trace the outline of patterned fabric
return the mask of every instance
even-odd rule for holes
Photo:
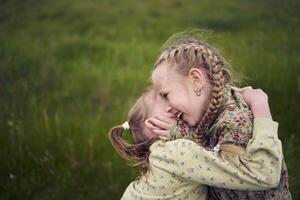
[[[230,89],[226,89],[224,93],[224,97],[223,102],[219,110],[219,114],[217,118],[213,124],[205,133],[205,139],[204,143],[209,147],[212,148],[218,144],[223,144],[228,143],[238,145],[246,148],[248,141],[252,138],[253,126],[253,116],[251,111],[248,106],[244,101],[242,95],[235,91]]]
[[[207,185],[231,188],[238,190],[261,190],[275,184],[279,177],[271,177],[268,169],[273,168],[274,174],[278,174],[282,163],[282,152],[281,143],[277,136],[278,123],[271,120],[261,118],[259,119],[254,119],[254,126],[253,137],[247,146],[245,154],[239,156],[235,155],[231,155],[225,152],[218,152],[208,151],[194,141],[186,139],[178,139],[173,141],[165,142],[160,140],[154,143],[150,147],[149,163],[150,168],[147,174],[130,183],[123,195],[122,200],[162,200],[166,199],[179,200],[207,200]],[[264,168],[260,169],[258,174],[255,172],[257,168],[257,163],[250,160],[263,160],[265,164]],[[260,141],[264,141],[262,145]]]
[[[205,131],[203,144],[206,148],[212,149],[219,144],[234,144],[245,148],[252,137],[253,127],[253,116],[251,111],[243,99],[241,94],[231,88],[225,89],[223,102],[219,110],[219,115],[212,125]],[[218,199],[225,200],[229,199],[252,200],[269,200],[274,199],[283,200],[292,199],[288,187],[288,173],[284,159],[282,169],[280,182],[278,186],[272,189],[263,191],[250,191],[232,190],[215,187],[209,187],[208,192],[208,199]],[[171,131],[171,139],[186,138],[195,140],[195,131],[192,129],[188,130],[185,123],[179,122],[180,126],[172,130]]]

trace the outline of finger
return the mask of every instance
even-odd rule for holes
[[[153,124],[150,119],[148,119],[146,120],[145,121],[146,128],[147,127],[150,129],[157,129],[158,127]]]
[[[252,86],[247,86],[240,89],[243,89],[241,90],[253,89]]]
[[[176,124],[176,119],[174,116],[173,118],[165,116],[160,116],[156,117],[156,118],[166,123],[170,126],[170,128],[174,127]]]
[[[165,130],[155,129],[151,131],[155,132],[154,133],[160,136],[167,137],[169,138],[170,137],[169,130]]]
[[[234,86],[232,86],[233,89],[237,91],[240,91],[241,89],[241,88]]]
[[[160,140],[165,141],[169,139],[169,138],[163,136],[159,136],[159,139],[162,139]]]
[[[149,118],[149,120],[153,125],[158,127],[162,129],[171,129],[173,126],[166,122],[156,118]]]
[[[233,86],[232,88],[239,92],[243,94],[246,90],[253,89],[252,86],[248,86],[241,88],[235,87]]]

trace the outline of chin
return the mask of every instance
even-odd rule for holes
[[[182,119],[182,120],[188,124],[189,126],[193,126],[197,125],[197,121],[196,121],[192,119],[187,118],[189,117],[185,117],[187,116],[183,114]]]
[[[192,120],[190,120],[188,119],[183,121],[187,122],[189,126],[193,126],[197,125],[197,122],[196,122]]]
[[[196,122],[187,123],[191,126],[196,126],[198,124]]]

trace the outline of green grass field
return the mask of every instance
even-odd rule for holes
[[[152,67],[161,46],[172,34],[191,28],[210,30],[205,32],[203,37],[218,48],[236,71],[247,78],[243,84],[262,88],[268,95],[274,119],[280,123],[279,135],[283,143],[285,157],[289,171],[290,189],[294,199],[300,199],[300,176],[297,170],[300,164],[300,124],[299,120],[300,84],[300,28],[299,1],[293,0],[284,1],[274,0],[251,0],[202,1],[188,0],[155,1],[135,0],[122,1],[114,0],[88,0],[84,1],[74,0],[26,0],[0,0],[0,166],[0,199],[119,199],[129,182],[136,177],[136,170],[130,167],[115,153],[108,140],[107,133],[110,128],[125,121],[130,106],[148,84]]]

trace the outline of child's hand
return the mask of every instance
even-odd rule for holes
[[[242,94],[245,101],[250,107],[252,111],[255,118],[268,118],[272,120],[272,118],[270,110],[268,101],[268,97],[266,93],[263,90],[259,89],[254,89],[250,86],[242,88],[239,88],[235,87],[233,88]]]
[[[163,140],[166,140],[170,138],[170,131],[175,125],[176,127],[176,120],[172,118],[162,117],[150,117],[152,118],[148,118],[145,122],[146,126],[153,132],[158,135],[159,138]]]

